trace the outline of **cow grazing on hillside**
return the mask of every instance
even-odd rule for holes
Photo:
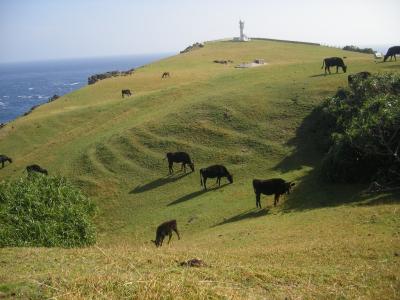
[[[125,96],[131,96],[132,95],[130,90],[128,89],[124,89],[121,91],[122,97],[123,99],[124,97]]]
[[[225,166],[221,165],[213,165],[206,168],[204,168],[200,169],[200,180],[201,186],[204,186],[204,189],[207,190],[206,184],[207,178],[217,178],[216,184],[217,182],[220,187],[220,181],[222,177],[227,177],[228,181],[233,184],[233,177],[228,171]]]
[[[176,220],[171,220],[166,222],[165,222],[158,226],[156,232],[156,239],[151,241],[157,246],[155,247],[161,247],[164,239],[167,235],[169,236],[168,245],[172,237],[172,231],[175,231],[178,237],[180,240],[180,236],[177,228],[177,224]]]
[[[165,154],[168,161],[169,170],[169,174],[173,174],[173,163],[182,163],[181,168],[181,172],[183,168],[185,173],[186,173],[186,164],[188,164],[192,171],[193,173],[194,169],[194,164],[191,160],[190,155],[185,152],[170,152]]]
[[[5,161],[6,162],[12,163],[12,159],[9,157],[5,155],[0,155],[0,163],[2,164],[2,168],[4,168]]]
[[[253,179],[253,185],[254,191],[256,195],[256,206],[261,208],[260,198],[260,194],[269,195],[275,194],[274,201],[274,206],[276,206],[279,201],[279,197],[285,193],[289,194],[291,189],[295,184],[294,182],[287,182],[280,178],[275,178],[266,180]]]
[[[371,73],[366,71],[362,71],[364,72],[355,73],[357,74],[352,74],[348,75],[348,83],[349,85],[353,84],[356,79],[359,79],[364,80],[371,76]]]
[[[48,175],[48,171],[45,169],[36,164],[32,164],[34,165],[30,165],[26,167],[26,171],[27,171],[29,177],[32,173],[42,173],[40,174]]]
[[[326,58],[323,60],[323,64],[321,68],[321,69],[324,68],[324,64],[325,66],[325,73],[326,75],[328,69],[329,74],[331,74],[330,69],[330,67],[336,66],[336,73],[338,73],[338,69],[340,66],[345,74],[347,70],[347,66],[344,63],[342,58],[336,57],[332,57],[330,58]]]
[[[394,47],[390,47],[387,52],[385,56],[384,57],[384,62],[386,62],[386,61],[390,56],[390,62],[394,56],[395,62],[396,60],[396,55],[399,54],[400,54],[400,46],[392,46]]]
[[[169,72],[165,72],[163,73],[161,78],[163,78],[170,77],[170,73]]]

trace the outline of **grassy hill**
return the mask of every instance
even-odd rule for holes
[[[317,46],[266,41],[239,43],[221,41],[207,43],[204,48],[158,61],[140,68],[131,76],[108,79],[69,94],[36,109],[28,116],[17,119],[0,130],[0,152],[13,157],[14,163],[0,170],[0,179],[21,177],[26,164],[37,163],[48,169],[50,173],[64,175],[81,187],[100,207],[96,222],[98,230],[98,243],[95,247],[80,249],[13,248],[0,249],[0,292],[22,298],[56,296],[63,298],[244,298],[399,298],[400,241],[399,194],[365,196],[361,191],[365,186],[323,184],[318,179],[317,169],[321,155],[312,148],[313,142],[302,129],[310,112],[325,96],[333,94],[338,87],[347,85],[347,74],[323,75],[322,58],[332,56],[347,56],[348,73],[400,71],[400,63],[375,63],[370,55]],[[296,181],[296,188],[276,208],[272,206],[272,197],[262,197],[263,210],[255,210],[255,197],[251,184],[252,178],[268,178],[277,176]],[[207,193],[200,188],[198,169],[216,163],[224,164],[233,174],[235,183],[217,188],[211,180]],[[164,153],[179,150],[189,152],[194,160],[196,173],[169,175]],[[170,245],[157,250],[152,243],[157,225],[171,218],[176,218],[183,237],[179,242],[175,236]],[[235,69],[233,65],[214,64],[214,59],[229,59],[237,63],[251,61],[256,58],[264,58],[268,65],[249,69]],[[181,268],[177,262],[195,257],[203,259],[210,267],[196,269]],[[135,95],[121,100],[121,89],[132,89]],[[161,79],[163,71],[171,72],[171,78]]]

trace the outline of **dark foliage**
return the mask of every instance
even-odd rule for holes
[[[332,182],[364,182],[374,180],[389,185],[400,185],[400,74],[376,74],[367,79],[358,79],[347,89],[339,89],[336,95],[325,100],[322,105],[316,108],[313,113],[313,128],[311,132],[318,141],[317,145],[326,153],[322,163],[321,170],[325,179]]]
[[[343,50],[351,51],[356,52],[364,53],[369,54],[373,54],[375,53],[373,49],[371,48],[360,48],[356,46],[350,45],[346,45],[348,46],[343,47]]]

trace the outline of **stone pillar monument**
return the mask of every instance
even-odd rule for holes
[[[240,28],[240,41],[245,41],[245,36],[243,32],[244,26],[244,22],[240,20],[239,22]]]

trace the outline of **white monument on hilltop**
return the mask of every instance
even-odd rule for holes
[[[240,37],[238,38],[234,38],[234,40],[241,41],[249,41],[250,39],[245,35],[243,31],[244,29],[244,23],[241,19],[239,22],[240,30]]]

